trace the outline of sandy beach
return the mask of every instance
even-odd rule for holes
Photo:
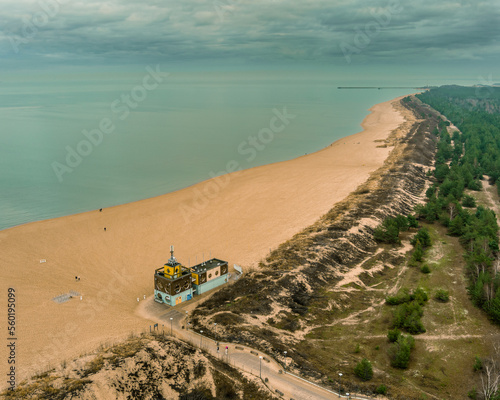
[[[365,181],[371,173],[381,166],[391,151],[391,146],[381,146],[390,133],[406,122],[398,98],[391,101],[375,105],[362,123],[363,131],[339,140],[321,151],[292,160],[236,172],[158,197],[110,208],[25,225],[0,231],[0,278],[4,300],[10,287],[15,289],[16,318],[16,376],[18,381],[31,374],[82,354],[105,342],[113,342],[127,336],[131,331],[149,328],[149,322],[137,315],[138,298],[153,296],[153,270],[162,266],[169,256],[169,245],[175,245],[175,254],[181,263],[193,265],[210,256],[228,260],[231,266],[235,263],[247,268],[253,266],[272,249],[315,221]],[[2,376],[8,372],[8,348],[3,344],[0,359]],[[80,294],[59,305],[51,299],[71,291]],[[4,308],[2,319],[6,322],[7,312]],[[3,389],[6,385],[5,377],[0,383]]]

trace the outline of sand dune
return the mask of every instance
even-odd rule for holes
[[[135,330],[147,328],[150,323],[135,314],[138,297],[151,296],[153,291],[153,272],[169,258],[169,244],[176,245],[176,255],[181,262],[193,264],[209,254],[247,267],[255,264],[272,249],[316,220],[368,178],[369,174],[382,165],[392,148],[378,147],[385,138],[405,120],[399,109],[399,101],[393,100],[373,107],[363,123],[364,131],[340,140],[319,152],[288,161],[242,171],[201,183],[177,192],[116,207],[29,224],[0,231],[0,278],[4,300],[9,287],[15,288],[17,321],[16,370],[18,380],[51,364],[77,356],[106,341],[115,341]],[[71,290],[83,295],[82,301],[78,296],[60,305],[50,299]],[[7,348],[3,344],[0,358],[2,375],[7,369]],[[7,381],[3,378],[0,386],[5,387]],[[4,310],[2,327],[7,318]],[[75,276],[81,276],[81,281],[75,281]]]

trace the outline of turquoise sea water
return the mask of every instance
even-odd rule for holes
[[[0,230],[24,223],[106,207],[155,196],[180,189],[225,171],[228,161],[235,160],[242,169],[289,159],[319,150],[336,140],[361,130],[360,124],[372,105],[412,92],[412,89],[384,90],[338,90],[337,86],[359,84],[328,75],[271,73],[172,73],[167,77],[143,79],[151,74],[144,69],[132,72],[72,73],[45,73],[34,76],[23,74],[11,76],[0,82]],[[86,137],[83,130],[93,133]],[[288,113],[296,117],[282,117]]]

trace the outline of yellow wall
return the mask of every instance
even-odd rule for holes
[[[181,272],[181,265],[173,266],[171,266],[167,264],[165,264],[164,267],[164,274],[169,277],[171,277],[175,275],[179,275]]]

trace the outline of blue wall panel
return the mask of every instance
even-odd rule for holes
[[[193,285],[196,291],[196,295],[199,295],[204,293],[225,283],[226,283],[227,279],[227,274],[226,274],[207,282],[200,285]]]

